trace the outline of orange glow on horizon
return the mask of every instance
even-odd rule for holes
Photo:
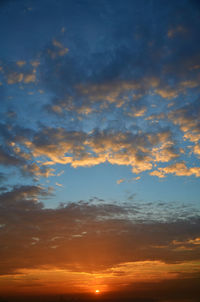
[[[191,273],[196,272],[197,267],[199,267],[199,261],[189,261],[173,264],[169,264],[159,261],[142,261],[138,262],[125,262],[107,269],[107,270],[96,272],[79,272],[56,268],[36,269],[22,269],[17,271],[15,275],[8,275],[0,276],[0,283],[1,293],[8,294],[6,293],[25,294],[33,294],[36,292],[39,294],[56,294],[79,293],[87,293],[98,296],[106,293],[123,289],[124,285],[131,284],[134,282],[142,283],[143,282],[156,282],[160,280],[172,280],[177,278],[179,273]],[[27,286],[30,280],[37,280],[32,282],[32,286]]]

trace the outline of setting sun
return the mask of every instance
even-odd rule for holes
[[[95,292],[97,294],[101,293],[100,292],[100,290],[96,289]]]

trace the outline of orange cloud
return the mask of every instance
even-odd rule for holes
[[[174,164],[172,164],[164,168],[158,168],[158,170],[151,172],[150,171],[150,175],[158,176],[158,177],[162,178],[166,176],[166,174],[173,174],[177,176],[190,176],[194,175],[196,177],[200,177],[200,167],[187,167],[185,163],[183,162],[178,162]]]
[[[39,157],[43,156],[44,160],[40,161],[40,166],[52,165],[57,163],[64,164],[70,164],[73,168],[84,166],[92,166],[107,162],[118,165],[124,165],[131,166],[133,173],[137,174],[152,169],[155,162],[167,162],[179,156],[178,149],[177,151],[172,140],[170,131],[163,131],[155,133],[140,133],[139,135],[135,135],[130,132],[118,132],[106,131],[92,132],[88,133],[79,131],[67,131],[62,128],[45,128],[35,136],[35,138],[31,141],[25,140],[24,144],[33,158],[37,159]]]

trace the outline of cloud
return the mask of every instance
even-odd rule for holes
[[[62,43],[55,39],[53,39],[51,47],[47,49],[47,52],[51,59],[55,59],[57,56],[61,56],[61,57],[67,54],[69,50],[69,49],[64,47],[62,44]]]
[[[25,176],[48,177],[54,175],[54,169],[46,165],[42,165],[41,162],[34,162],[30,152],[24,146],[24,142],[26,141],[26,137],[32,135],[33,131],[29,129],[21,127],[12,127],[10,123],[9,127],[7,124],[1,124],[0,127],[1,137],[4,147],[4,148],[0,147],[0,164],[6,167],[17,167],[22,175]]]
[[[0,149],[0,163],[1,165],[10,166],[19,166],[22,162],[22,160],[9,153],[9,151],[4,149],[1,146]]]
[[[113,11],[114,17],[112,26],[101,23],[103,27],[96,27],[102,33],[92,41],[81,37],[89,34],[84,26],[74,40],[70,34],[64,41],[64,34],[44,42],[45,46],[35,57],[25,61],[21,59],[14,62],[2,62],[3,74],[6,82],[12,84],[19,84],[23,91],[21,84],[33,85],[39,91],[45,91],[46,95],[41,99],[36,96],[34,100],[37,116],[33,116],[31,126],[33,134],[25,134],[17,146],[12,151],[17,158],[24,161],[21,170],[30,175],[44,176],[48,177],[55,173],[50,166],[56,164],[70,165],[74,167],[89,167],[108,162],[112,164],[130,166],[135,174],[153,170],[150,175],[164,176],[162,168],[154,169],[161,163],[172,163],[185,153],[178,138],[175,126],[179,126],[184,133],[184,138],[196,143],[192,151],[199,157],[197,116],[189,106],[198,108],[198,101],[179,107],[179,96],[187,98],[191,91],[197,92],[199,80],[198,67],[199,58],[195,48],[191,48],[189,53],[184,40],[197,42],[196,20],[189,18],[185,24],[178,24],[171,6],[168,3],[167,7],[174,17],[169,21],[165,15],[161,21],[158,15],[160,27],[155,33],[155,27],[145,25],[146,20],[141,6],[137,4],[144,24],[140,24],[141,19],[133,19],[127,10],[128,23],[118,22],[117,3]],[[163,102],[174,98],[174,111]],[[189,172],[185,170],[185,175],[198,175],[197,169]],[[104,17],[110,15],[110,11],[106,4]],[[18,126],[22,116],[17,116],[15,122]],[[16,113],[22,112],[19,104]],[[180,44],[176,44],[175,36]],[[173,173],[179,177],[181,173]],[[105,43],[99,40],[101,36]],[[17,142],[18,138],[11,140]],[[136,26],[138,21],[141,26]],[[188,35],[193,28],[192,34]],[[164,137],[165,133],[169,136]]]
[[[120,184],[124,182],[126,180],[124,179],[120,179],[116,181],[118,183],[116,184]]]
[[[25,164],[21,167],[22,173],[22,174],[37,177],[45,177],[54,176],[54,173],[52,172],[56,171],[52,168],[45,166],[41,166],[35,163],[27,163],[29,164]]]
[[[178,96],[178,94],[177,90],[170,88],[166,88],[164,89],[156,89],[155,92],[161,96],[161,97],[165,99],[165,98],[170,99],[174,98]]]
[[[25,75],[24,79],[24,83],[28,84],[29,83],[37,81],[36,80],[36,76],[33,72],[33,74],[29,74]]]
[[[197,100],[178,109],[174,110],[169,113],[169,119],[171,119],[175,125],[179,125],[181,130],[185,133],[185,137],[189,139],[194,142],[199,140],[199,123],[198,116],[200,109],[199,103]],[[191,138],[188,136],[191,135]]]
[[[182,245],[180,246],[184,245],[188,245],[191,246],[200,245],[200,238],[196,237],[198,238],[194,238],[186,241],[178,241],[174,240],[172,243],[172,244],[177,245]]]
[[[23,85],[21,84],[26,84],[35,83],[36,81],[36,75],[37,69],[36,69],[39,65],[40,64],[38,61],[28,62],[20,60],[19,61],[9,62],[3,62],[3,76],[6,83],[10,85],[16,84]]]
[[[1,274],[9,274],[24,268],[29,269],[38,268],[46,266],[50,268],[70,269],[87,272],[103,270],[125,262],[156,260],[171,263],[183,261],[194,261],[199,259],[198,251],[199,247],[198,240],[200,234],[198,210],[194,213],[190,207],[180,205],[179,213],[177,217],[177,206],[173,204],[142,204],[137,202],[121,204],[104,203],[97,204],[84,201],[62,204],[58,207],[53,209],[45,208],[41,200],[52,194],[51,188],[47,189],[37,186],[16,186],[12,190],[1,193],[0,198],[0,222],[2,226],[0,230],[1,244],[0,254],[2,259],[0,267]],[[174,251],[174,242],[187,242],[194,249]]]
[[[177,151],[171,138],[171,134],[169,130],[163,130],[157,133],[146,133],[134,134],[130,132],[100,131],[98,130],[88,133],[80,131],[68,131],[63,128],[44,128],[34,136],[33,141],[25,141],[24,143],[34,158],[44,156],[51,160],[46,162],[48,164],[53,164],[57,163],[64,164],[69,164],[73,167],[98,165],[107,161],[112,164],[123,165],[127,165],[132,167],[134,173],[139,173],[147,170],[151,170],[153,162],[167,162],[179,156]]]
[[[57,182],[56,181],[56,185],[59,187],[63,187],[63,184],[61,184]]]
[[[187,30],[182,26],[180,25],[174,28],[171,28],[168,32],[167,34],[169,38],[173,38],[177,35],[179,34],[183,34],[187,33]]]
[[[54,175],[55,170],[51,166],[59,163],[64,165],[68,164],[75,168],[78,167],[88,167],[107,162],[117,165],[123,165],[130,166],[135,174],[154,169],[154,164],[170,162],[178,158],[183,151],[175,145],[172,133],[169,129],[156,128],[153,132],[143,132],[140,130],[134,133],[125,128],[123,131],[109,130],[101,130],[97,129],[89,132],[83,131],[70,131],[60,127],[55,128],[49,127],[42,127],[37,131],[33,131],[18,127],[13,132],[13,128],[8,128],[4,125],[2,128],[2,132],[9,147],[7,153],[2,148],[2,163],[12,166],[18,166],[23,174],[47,177]],[[198,176],[197,170],[193,170],[184,174],[188,176],[194,174]],[[158,172],[153,171],[150,175],[162,174],[162,168],[159,168]],[[180,173],[175,174],[180,176]]]
[[[1,134],[0,162],[4,169],[12,167],[18,168],[25,177],[32,176],[35,184],[41,177],[59,176],[60,166],[68,165],[74,168],[89,167],[106,163],[130,167],[135,175],[144,172],[161,177],[169,175],[200,177],[200,169],[195,162],[200,155],[199,140],[199,71],[200,62],[199,23],[199,12],[195,1],[179,1],[162,4],[152,1],[102,1],[101,5],[88,1],[78,1],[78,5],[63,1],[57,5],[53,1],[47,10],[52,13],[50,20],[46,14],[46,6],[42,4],[39,13],[34,7],[30,15],[37,13],[36,23],[32,22],[26,27],[21,17],[23,33],[9,40],[9,51],[2,60],[0,68],[2,101],[0,130]],[[155,277],[159,270],[166,280],[170,269],[170,277],[185,278],[193,290],[188,272],[192,274],[191,280],[195,283],[194,271],[198,272],[200,248],[199,242],[200,234],[199,210],[178,203],[150,202],[108,202],[95,198],[88,201],[66,202],[55,208],[46,208],[43,202],[52,192],[39,186],[3,186],[0,190],[0,271],[1,275],[20,274],[24,279],[23,270],[49,269],[46,274],[55,269],[91,274],[108,272],[109,280],[124,274],[129,277],[132,288],[137,286],[135,281],[142,273],[146,274],[154,268]],[[10,22],[6,29],[14,29],[15,20],[10,15],[15,1],[8,1],[13,4],[6,7]],[[160,293],[160,286],[178,286],[166,281],[154,286],[155,292]],[[30,34],[31,25],[35,31],[39,28],[42,38]],[[12,48],[12,40],[18,41],[16,48]],[[59,31],[64,25],[67,29],[66,33]],[[141,176],[133,175],[132,180],[138,180]],[[119,176],[117,183],[122,183],[124,179]],[[5,181],[4,174],[0,174],[0,180]],[[20,281],[15,278],[14,283],[21,285]],[[49,32],[45,31],[50,26],[54,30]],[[64,10],[66,18],[60,18]],[[6,39],[1,45],[8,46]],[[57,27],[52,20],[58,20]],[[61,186],[55,179],[54,184]],[[13,56],[16,61],[9,61]],[[173,296],[165,298],[173,300]]]
[[[173,174],[177,176],[191,176],[200,177],[200,167],[187,167],[185,163],[183,162],[179,162],[175,163],[163,168],[158,168],[158,170],[149,173],[152,175],[157,176],[161,178],[165,177],[166,174]]]
[[[134,181],[136,181],[141,179],[141,177],[139,176],[131,179]]]
[[[4,173],[0,172],[0,183],[4,182],[7,178],[7,175]]]
[[[147,110],[147,107],[144,106],[140,107],[141,108],[134,106],[136,107],[132,106],[132,112],[129,112],[128,115],[131,116],[136,117],[140,117],[144,116]]]
[[[191,147],[194,153],[198,156],[199,156],[199,150],[200,130],[200,126],[199,117],[200,109],[199,102],[200,101],[196,100],[184,106],[169,113],[169,119],[171,119],[175,125],[179,125],[180,129],[184,134],[183,136],[184,140],[187,140],[193,143],[195,145],[191,146]]]
[[[20,60],[22,61],[17,61],[16,64],[20,67],[25,65],[26,63],[26,61],[24,61]]]
[[[159,120],[167,118],[166,117],[164,113],[160,113],[158,114],[153,114],[147,117],[146,116],[146,120],[149,120],[153,122],[159,122]]]
[[[22,82],[24,76],[23,73],[12,72],[8,74],[7,79],[7,83],[10,84],[15,84],[21,82]]]

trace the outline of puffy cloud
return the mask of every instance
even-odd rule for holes
[[[63,184],[61,184],[57,182],[56,181],[56,185],[59,187],[63,187]]]
[[[195,141],[195,134],[198,135],[199,133],[199,120],[198,118],[200,110],[199,102],[197,101],[195,101],[178,109],[171,111],[168,116],[169,116],[169,119],[171,119],[175,125],[179,125],[181,130],[187,134],[188,131],[191,135],[191,140],[194,141]]]
[[[17,167],[23,176],[32,176],[41,177],[39,176],[48,177],[54,175],[54,169],[49,167],[48,165],[44,165],[39,161],[35,163],[33,157],[27,148],[24,148],[24,144],[26,140],[26,136],[30,136],[32,131],[21,127],[17,127],[13,128],[13,127],[6,124],[1,124],[0,127],[2,145],[4,145],[4,148],[0,147],[0,164],[6,167]]]
[[[31,70],[30,68],[26,69],[22,67],[26,64],[24,63],[23,65],[23,61],[17,61],[16,64],[20,70],[17,70],[16,66],[15,66],[12,64],[11,66],[7,66],[7,69],[4,75],[6,80],[9,85],[21,83],[19,84],[27,84],[34,83],[36,80],[36,69]]]
[[[39,66],[40,64],[41,63],[37,60],[33,61],[31,61],[31,65],[35,68]]]
[[[154,162],[167,162],[179,156],[172,140],[170,131],[164,130],[157,133],[147,133],[133,134],[132,132],[100,131],[93,131],[89,133],[78,131],[68,131],[63,128],[44,128],[34,136],[33,141],[25,141],[25,145],[29,150],[32,156],[35,158],[42,156],[51,160],[46,162],[47,165],[56,163],[65,164],[69,164],[73,167],[98,165],[107,161],[112,164],[123,165],[127,165],[131,166],[134,173],[138,173],[151,169]],[[43,165],[46,163],[43,160]]]
[[[191,176],[200,177],[200,167],[187,167],[185,163],[183,162],[179,162],[175,163],[163,168],[158,168],[158,170],[149,173],[152,175],[157,176],[161,178],[165,177],[166,174],[173,174],[179,176]]]
[[[20,67],[25,65],[26,63],[26,61],[20,60],[22,61],[17,61],[16,64]]]
[[[7,83],[9,84],[13,84],[17,83],[22,82],[24,76],[23,73],[12,72],[8,74],[7,77]]]
[[[161,97],[165,99],[165,98],[169,99],[174,98],[178,96],[178,91],[175,89],[168,87],[170,88],[164,88],[156,89],[155,92],[161,96]]]
[[[198,81],[198,77],[197,77],[193,80],[181,80],[176,83],[176,85],[171,85],[170,87],[167,83],[163,82],[155,89],[155,93],[156,93],[162,97],[164,99],[170,99],[168,100],[175,98],[180,97],[180,95],[187,94],[187,89],[195,88],[199,86]]]
[[[6,174],[1,172],[0,173],[0,183],[4,182],[7,178]]]
[[[195,144],[192,148],[194,153],[198,155],[199,155],[199,145],[198,143],[200,139],[200,124],[199,119],[200,107],[198,99],[197,101],[192,102],[178,109],[171,111],[168,116],[172,120],[174,124],[179,126],[181,131],[184,133],[184,139],[189,141]]]
[[[10,153],[9,151],[4,149],[1,146],[0,148],[0,163],[1,165],[10,166],[19,166],[22,162],[23,161],[19,158]]]
[[[36,107],[36,115],[32,117],[32,124],[29,126],[34,128],[35,136],[25,135],[19,146],[13,148],[13,156],[23,161],[22,170],[28,173],[47,176],[54,173],[48,166],[58,163],[71,165],[72,167],[91,166],[107,162],[113,164],[130,166],[134,173],[152,170],[156,164],[173,161],[179,157],[181,152],[179,139],[175,140],[176,128],[171,126],[171,121],[184,131],[184,138],[196,143],[192,151],[199,156],[199,134],[198,115],[192,107],[198,108],[197,101],[188,105],[178,106],[180,95],[184,99],[183,104],[188,100],[188,93],[197,91],[199,80],[199,46],[197,25],[199,21],[189,16],[179,25],[170,4],[166,6],[174,17],[169,21],[162,7],[162,21],[158,14],[155,20],[159,21],[159,29],[155,32],[155,26],[145,26],[146,18],[143,14],[143,8],[137,3],[140,14],[133,19],[134,8],[131,13],[127,11],[127,17],[128,23],[124,23],[118,13],[121,9],[117,2],[111,17],[107,4],[103,14],[97,13],[96,17],[100,22],[95,22],[95,28],[100,33],[91,39],[85,39],[88,33],[84,26],[75,34],[64,36],[63,32],[60,36],[44,42],[46,46],[43,50],[38,48],[38,55],[26,61],[21,59],[14,62],[1,62],[1,73],[7,83],[12,84],[20,84],[8,89],[26,89],[30,86],[37,87],[37,91],[46,91],[46,97],[40,98],[34,97],[34,110]],[[12,104],[17,113],[14,127],[22,121],[22,112],[31,107],[24,100],[22,108],[20,101]],[[160,142],[158,133],[166,126],[170,130],[171,136]],[[174,98],[175,109],[170,112],[163,100],[169,100]],[[187,45],[197,45],[189,50]],[[41,131],[41,120],[45,125]],[[56,120],[57,129],[52,127]],[[160,170],[152,172],[161,175]],[[64,116],[66,127],[62,125]],[[99,20],[100,14],[105,22]],[[112,24],[106,22],[112,18]],[[97,127],[102,130],[94,132]],[[158,114],[156,107],[160,106]],[[12,141],[19,140],[15,137]],[[141,25],[141,17],[144,23]],[[92,27],[90,23],[88,28]]]
[[[124,179],[119,179],[118,181],[117,179],[117,184],[121,184],[122,183],[126,180]]]
[[[47,50],[48,55],[52,58],[50,59],[54,59],[58,56],[62,56],[61,57],[67,54],[69,50],[69,49],[64,47],[62,44],[62,43],[55,39],[53,39],[51,47]]]
[[[153,148],[152,151],[155,157],[155,161],[158,162],[168,162],[180,156],[176,149],[175,145],[174,147],[174,142],[173,142],[169,140],[165,142],[158,147]]]
[[[199,156],[200,156],[200,145],[198,144],[196,144],[193,149],[193,152]]]
[[[33,74],[26,74],[24,77],[24,83],[29,84],[27,83],[35,82],[36,78],[36,76],[33,72]]]
[[[147,107],[143,106],[139,108],[140,107],[133,107],[132,105],[132,112],[129,112],[128,115],[131,116],[136,117],[140,117],[144,116],[147,110]]]
[[[42,208],[43,206],[42,202],[37,202],[39,196],[48,196],[51,192],[51,188],[49,188],[49,191],[44,189],[40,186],[14,186],[11,191],[8,191],[4,192],[0,195],[0,199],[1,207],[2,211],[7,212],[7,210],[9,214],[9,207],[18,208],[24,211],[25,210],[26,212],[26,204],[28,209],[34,209]],[[1,221],[3,218],[5,223],[5,219],[1,215]]]
[[[35,163],[27,163],[29,164],[24,164],[21,168],[23,174],[28,175],[39,177],[46,177],[53,176],[54,174],[54,169],[46,166],[41,166]]]
[[[158,114],[153,114],[147,117],[146,116],[146,120],[149,120],[153,122],[159,122],[159,120],[167,118],[166,117],[164,113],[160,113]]]
[[[172,244],[177,245],[200,245],[200,238],[197,237],[197,238],[186,240],[188,241],[178,241],[174,240],[172,243]]]
[[[169,29],[168,33],[167,34],[169,38],[173,38],[177,35],[179,34],[183,34],[187,33],[186,27],[185,29],[183,26],[179,25],[174,28]]]

